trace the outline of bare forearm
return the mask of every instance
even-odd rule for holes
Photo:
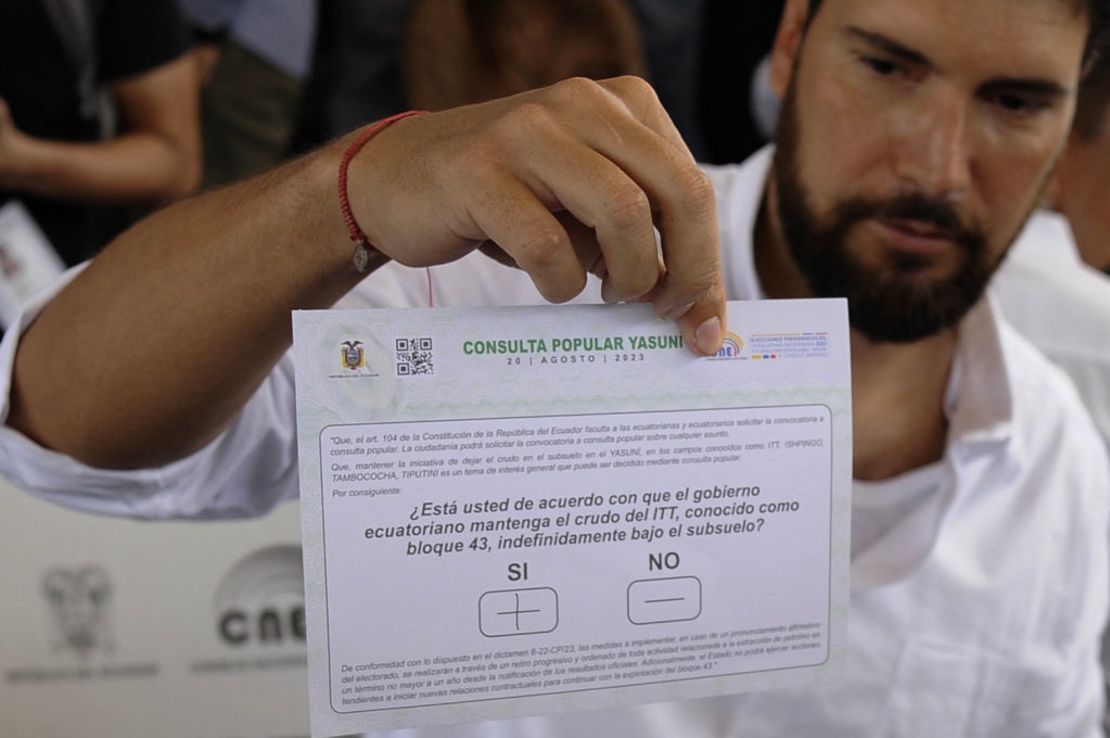
[[[290,309],[327,306],[358,282],[350,263],[351,248],[334,200],[336,154],[331,148],[215,195],[204,196],[173,206],[124,234],[44,310],[24,336],[16,358],[10,424],[45,445],[95,465],[109,467],[149,466],[168,462],[202,446],[224,428],[290,344]],[[67,361],[57,363],[50,356],[66,345]]]
[[[268,175],[173,206],[125,233],[46,308],[24,336],[16,356],[10,425],[48,446],[98,466],[127,467],[163,464],[200,447],[228,424],[290,344],[290,309],[328,306],[358,282],[336,197],[336,174],[341,155],[356,140],[354,135]],[[403,120],[373,138],[351,162],[348,182],[352,215],[385,259],[416,267],[452,262],[490,240],[531,277],[541,294],[554,302],[570,299],[586,284],[586,269],[603,264],[603,293],[610,300],[650,299],[659,315],[676,319],[689,345],[704,354],[717,353],[725,323],[713,190],[643,81],[623,78],[599,83],[578,79],[504,100]],[[653,213],[659,213],[663,264],[653,228]],[[579,226],[565,230],[555,213]]]
[[[12,162],[3,178],[6,188],[59,199],[92,202],[141,202],[166,200],[187,195],[197,187],[200,175],[198,158],[169,139],[156,133],[132,132],[108,141],[89,143],[74,143],[25,137],[19,144],[18,163]]]

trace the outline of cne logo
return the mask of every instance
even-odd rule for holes
[[[363,345],[361,341],[353,340],[344,342],[340,345],[342,365],[346,370],[353,371],[357,371],[365,367],[365,353]]]
[[[742,338],[729,330],[726,334],[721,348],[716,355],[716,358],[723,359],[737,359],[741,358],[741,352],[744,347],[744,342]]]
[[[266,547],[251,553],[234,565],[220,584],[214,598],[217,632],[221,640],[230,647],[260,646],[271,647],[285,645],[303,648],[306,637],[302,556],[300,546],[280,544]]]

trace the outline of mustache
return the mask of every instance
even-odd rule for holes
[[[956,210],[950,203],[917,193],[912,193],[884,200],[856,198],[842,202],[837,209],[837,221],[845,227],[866,219],[911,220],[931,226],[942,236],[959,244],[969,251],[983,248],[985,239],[981,229],[974,224],[965,223]]]

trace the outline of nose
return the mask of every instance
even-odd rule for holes
[[[902,189],[957,203],[966,196],[970,188],[972,175],[972,156],[968,127],[969,105],[954,94],[938,93],[914,108],[912,123],[903,127],[903,131],[897,143],[895,158],[895,171]]]

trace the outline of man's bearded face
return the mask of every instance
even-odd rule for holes
[[[812,200],[799,174],[797,159],[799,130],[795,85],[791,85],[783,101],[773,170],[778,214],[789,250],[815,296],[848,298],[851,325],[875,342],[911,342],[954,326],[980,298],[1000,259],[992,258],[983,229],[974,222],[966,222],[951,203],[915,191],[876,199],[848,196],[837,201],[829,214],[818,214],[811,205]],[[881,264],[867,263],[854,254],[850,240],[855,229],[868,221],[909,222],[928,230],[931,238],[949,242],[947,247],[958,249],[956,267],[938,276],[932,260],[921,254],[892,248],[885,251]]]

